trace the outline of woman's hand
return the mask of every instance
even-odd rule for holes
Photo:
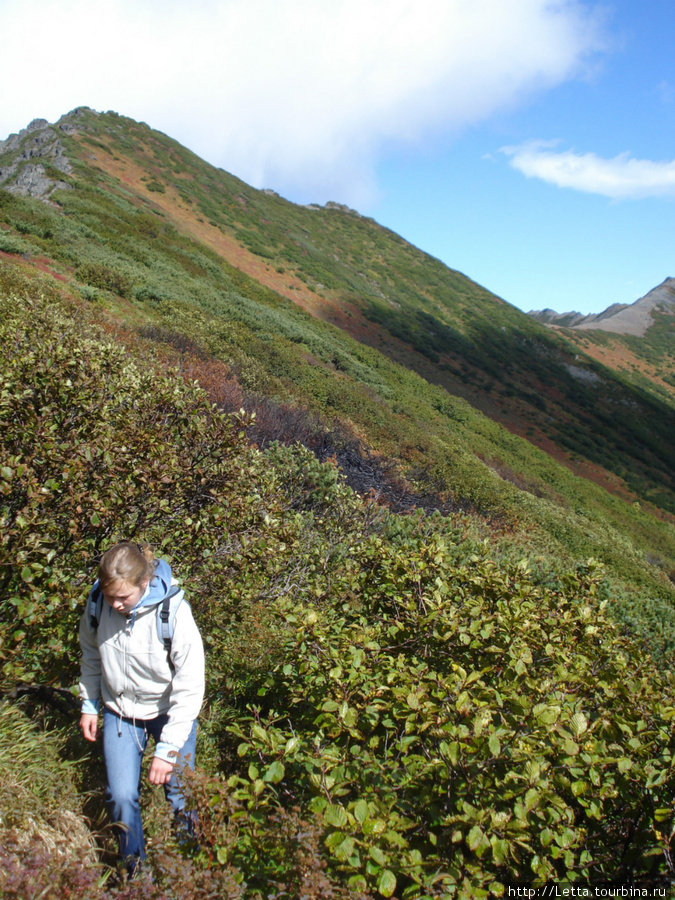
[[[98,732],[98,715],[94,714],[82,714],[80,720],[79,724],[85,739],[91,742],[96,740]]]
[[[149,783],[158,785],[166,784],[170,779],[175,765],[155,756],[151,764],[149,772]]]

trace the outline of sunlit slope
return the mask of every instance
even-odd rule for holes
[[[587,477],[590,470],[579,464],[583,459],[618,476],[637,494],[675,511],[669,437],[675,424],[672,410],[664,409],[662,396],[647,396],[626,374],[611,372],[507,303],[373,221],[334,203],[325,208],[297,206],[270,192],[258,191],[205,163],[172,140],[130,120],[109,115],[87,118],[87,131],[74,136],[86,175],[107,191],[130,194],[145,207],[162,212],[180,232],[192,236],[258,282],[286,296],[318,318],[336,324],[352,336],[443,387],[560,458]]]
[[[599,555],[619,577],[667,599],[673,593],[667,575],[675,566],[673,525],[656,520],[652,509],[675,509],[669,456],[674,414],[656,398],[634,388],[607,369],[570,350],[570,344],[478,286],[369,220],[342,208],[304,208],[252,188],[201,161],[167,137],[120,116],[83,113],[75,119],[77,130],[59,137],[73,167],[48,204],[0,191],[1,244],[8,260],[50,269],[99,310],[168,343],[201,356],[201,376],[213,386],[221,361],[246,396],[264,395],[307,407],[326,422],[340,421],[363,445],[399,463],[409,480],[429,486],[451,505],[474,510],[535,548],[576,558]],[[569,465],[588,478],[573,477]]]
[[[506,895],[506,885],[625,883],[669,877],[675,742],[672,673],[660,666],[608,616],[616,588],[594,560],[570,566],[507,546],[476,517],[397,515],[347,489],[331,463],[320,463],[302,446],[255,448],[241,429],[246,417],[225,415],[154,346],[130,332],[114,341],[100,305],[60,297],[52,279],[5,265],[0,268],[0,682],[0,895],[100,900],[168,896],[257,900],[262,896],[437,898],[447,900]],[[101,549],[120,537],[146,539],[170,561],[187,592],[209,656],[196,779],[186,781],[196,819],[196,841],[176,843],[147,786],[142,793],[152,882],[137,879],[117,890],[104,862],[89,851],[93,838],[105,850],[109,828],[89,837],[81,811],[86,802],[89,823],[103,821],[104,773],[67,760],[82,758],[71,686],[78,680],[77,625]],[[30,711],[45,737],[7,700]]]
[[[675,404],[675,278],[669,277],[631,305],[613,304],[601,313],[584,316],[578,313],[558,314],[551,310],[533,311],[528,314],[562,334],[589,355],[621,373],[634,384],[655,394],[670,404]]]

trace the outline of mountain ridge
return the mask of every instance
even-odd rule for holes
[[[585,314],[576,312],[558,313],[550,309],[529,312],[528,314],[544,324],[580,330],[600,330],[612,333],[642,337],[654,323],[652,313],[655,308],[660,307],[670,314],[675,314],[675,278],[667,277],[662,283],[631,304],[613,304],[598,314]]]

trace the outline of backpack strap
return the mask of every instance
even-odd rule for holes
[[[157,608],[157,632],[167,654],[167,659],[172,672],[174,668],[170,655],[172,645],[173,629],[174,619],[178,608],[184,597],[181,586],[173,585]]]
[[[97,581],[94,585],[89,595],[87,607],[89,616],[89,620],[92,630],[96,631],[98,627],[101,616],[103,597],[101,589]]]

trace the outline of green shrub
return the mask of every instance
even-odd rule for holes
[[[130,295],[133,285],[131,280],[126,274],[115,269],[101,264],[87,263],[78,267],[77,274],[80,279],[94,287],[113,292],[125,297]]]
[[[349,492],[332,463],[319,464],[306,449],[273,446],[264,454],[245,441],[246,418],[225,416],[212,407],[201,390],[106,338],[69,306],[29,296],[28,284],[23,297],[2,300],[0,355],[1,501],[0,689],[27,682],[70,686],[76,679],[76,627],[98,552],[118,537],[145,537],[176,564],[202,629],[209,658],[203,736],[215,774],[193,782],[202,831],[183,868],[170,842],[155,858],[156,885],[170,867],[201,884],[205,871],[255,900],[264,889],[326,897],[470,898],[481,891],[501,894],[509,880],[535,886],[551,880],[579,883],[665,875],[675,786],[672,675],[658,671],[606,616],[611,591],[595,561],[570,570],[493,555],[460,520],[395,516]],[[13,854],[43,874],[57,863]]]
[[[355,888],[369,886],[385,896],[475,897],[481,889],[502,895],[507,883],[598,882],[663,871],[663,848],[668,842],[675,742],[670,678],[661,681],[607,619],[595,596],[603,573],[592,561],[552,590],[542,586],[524,564],[504,569],[478,557],[456,565],[439,539],[392,549],[378,539],[362,545],[355,606],[289,605],[282,615],[296,630],[285,646],[285,658],[259,689],[247,727],[238,722],[231,729],[241,742],[237,752],[250,765],[247,777],[230,779],[237,797],[290,796],[307,804],[325,825],[332,864]]]
[[[34,249],[30,243],[20,238],[15,234],[0,230],[0,251],[12,254],[25,254],[29,253]]]

